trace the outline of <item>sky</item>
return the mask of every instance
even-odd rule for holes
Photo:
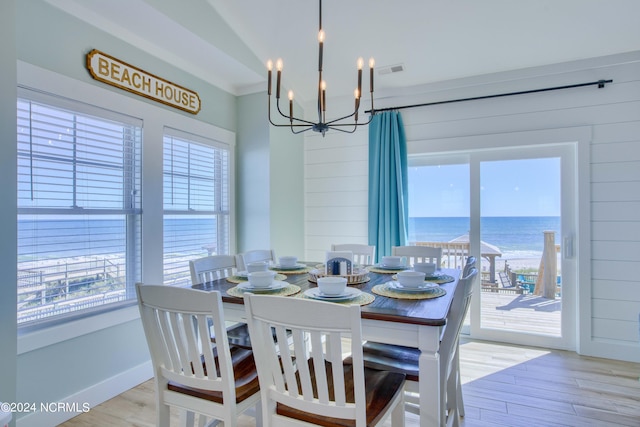
[[[481,162],[481,216],[560,216],[560,158],[543,158]],[[458,216],[469,217],[469,194],[470,188],[468,163],[458,165],[418,166],[409,166],[409,217],[443,217]]]

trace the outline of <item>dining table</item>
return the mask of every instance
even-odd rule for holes
[[[383,270],[371,265],[361,283],[349,284],[349,288],[359,289],[367,298],[361,305],[362,333],[365,340],[417,348],[420,350],[419,365],[420,427],[441,426],[444,421],[440,412],[440,401],[445,397],[440,395],[439,383],[444,380],[440,375],[440,362],[439,349],[442,330],[447,322],[454,293],[460,277],[460,269],[443,269],[438,272],[449,279],[446,283],[439,283],[439,296],[423,299],[410,296],[406,298],[392,292],[382,293],[395,278],[393,270]],[[193,288],[207,291],[212,290],[221,291],[225,321],[246,322],[246,318],[241,291],[238,290],[240,281],[235,276],[191,286]],[[306,291],[318,287],[314,280],[317,263],[301,263],[299,270],[276,270],[283,282],[287,282],[294,291],[288,293],[287,297],[305,297]]]

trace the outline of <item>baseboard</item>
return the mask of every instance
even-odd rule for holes
[[[615,340],[597,339],[593,339],[586,345],[582,344],[580,350],[578,353],[585,356],[595,357],[636,363],[640,363],[640,344],[637,342],[622,342]]]
[[[44,412],[39,410],[24,416],[16,420],[16,427],[54,427],[106,401],[152,378],[153,374],[151,361],[139,365],[108,379],[87,388],[63,399],[59,402],[47,404],[50,410]]]

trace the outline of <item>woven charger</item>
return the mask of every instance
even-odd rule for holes
[[[442,284],[453,282],[455,279],[454,277],[447,275],[442,275],[437,278],[425,278],[425,282],[429,283]],[[397,280],[397,276],[395,273],[392,277],[393,280]]]
[[[309,267],[305,267],[298,269],[293,270],[287,269],[279,269],[271,267],[270,270],[277,272],[277,273],[294,275],[299,274],[303,274],[308,272],[312,269]]]
[[[231,283],[235,283],[237,284],[245,282],[249,281],[248,280],[248,278],[240,276],[231,276],[226,278],[227,281]],[[274,278],[274,280],[280,281],[284,281],[287,277],[286,275],[282,274],[277,274]]]
[[[402,271],[402,269],[385,269],[372,266],[368,267],[368,269],[370,270],[368,271],[381,274],[395,274],[400,271]]]
[[[349,300],[343,301],[326,301],[335,304],[352,305],[361,305],[359,306],[367,305],[371,303],[375,300],[375,296],[366,292],[361,292],[361,294],[354,298]],[[308,296],[302,293],[297,298],[309,299],[317,301],[322,301]]]
[[[399,299],[419,300],[426,299],[432,299],[446,295],[446,292],[443,288],[434,286],[424,290],[424,292],[399,292],[390,288],[388,284],[380,284],[382,285],[377,285],[372,288],[372,292],[379,295]]]
[[[366,283],[370,280],[368,274],[368,270],[363,270],[359,272],[353,274],[347,275],[329,275],[321,269],[314,269],[309,272],[309,281],[317,283],[318,278],[327,277],[342,277],[347,279],[347,285]]]
[[[263,294],[281,296],[288,296],[293,295],[300,292],[301,288],[296,285],[290,284],[283,288],[271,291],[262,291],[258,293]],[[234,297],[243,298],[244,291],[237,286],[234,287],[227,290],[227,294]]]

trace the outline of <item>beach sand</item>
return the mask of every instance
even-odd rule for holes
[[[512,271],[526,270],[530,270],[533,272],[539,270],[540,266],[541,258],[496,258],[496,271],[504,271],[505,267],[505,262],[507,262],[509,266]],[[559,253],[557,256],[557,264],[558,274],[561,270],[561,256]],[[489,263],[483,262],[483,268],[486,263],[487,267]]]

